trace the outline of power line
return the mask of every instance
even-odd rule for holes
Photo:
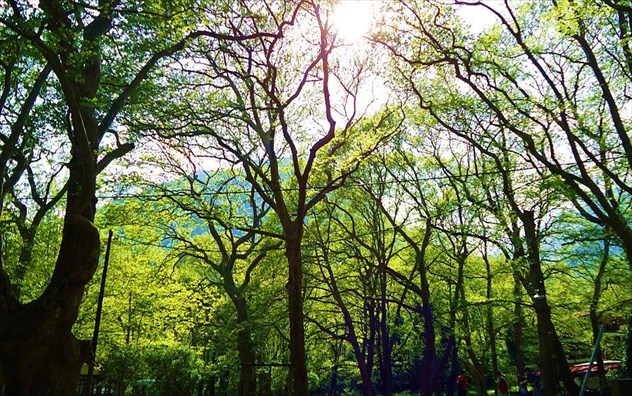
[[[454,175],[432,176],[413,178],[406,178],[383,181],[344,183],[335,189],[346,188],[391,185],[400,185],[433,181],[452,180],[462,180],[468,178],[479,178],[485,176],[501,175],[504,173],[520,172],[536,170],[542,171],[547,169],[546,165],[537,166],[533,165],[506,169],[505,171],[497,170]],[[170,191],[166,189],[164,194],[149,194],[145,193],[137,194],[129,193],[102,195],[97,195],[97,199],[157,199],[177,196],[186,197],[191,197],[190,191],[178,190]],[[242,195],[251,195],[254,191],[245,189],[240,191],[234,190],[227,191],[223,190],[212,191],[204,191],[196,193],[197,196]],[[297,192],[302,189],[298,187],[284,187],[279,189],[267,189],[269,193],[280,192]],[[319,191],[332,186],[308,186],[304,189],[312,191]],[[564,163],[558,165],[561,167],[566,167],[565,171],[573,167],[579,166],[574,162]],[[255,196],[259,194],[255,190]]]
[[[457,181],[469,178],[479,178],[485,176],[501,175],[504,173],[509,173],[531,171],[544,171],[548,169],[545,165],[538,165],[532,164],[506,169],[503,171],[497,170],[454,175],[432,176],[413,178],[406,178],[382,181],[345,183],[335,187],[337,189],[376,186],[393,185],[401,185],[434,181],[451,180]],[[131,193],[97,194],[96,198],[102,200],[142,199],[155,200],[178,196],[183,197],[192,197],[190,190],[176,190],[170,191],[164,187],[165,183],[161,187],[165,193],[161,194],[149,193]],[[194,196],[222,196],[249,195],[253,194],[253,190],[248,189],[240,190],[231,189],[231,190],[204,191],[196,192]],[[556,165],[562,168],[566,171],[581,164],[591,163],[593,161],[586,160],[578,162],[557,163]],[[266,189],[267,193],[282,192],[297,192],[302,189],[298,187],[284,187],[279,189]],[[304,190],[313,191],[321,191],[326,188],[330,188],[333,186],[307,186]],[[22,200],[35,200],[31,197],[23,197]],[[255,190],[254,195],[260,196]],[[65,200],[65,196],[60,200]],[[624,158],[623,155],[618,158]]]

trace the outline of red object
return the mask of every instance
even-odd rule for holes
[[[467,390],[468,383],[468,379],[467,378],[464,374],[460,374],[457,378],[458,389],[461,390]]]
[[[571,373],[576,374],[585,374],[588,370],[589,363],[584,363],[580,364],[574,365],[570,367]],[[604,361],[604,370],[608,371],[608,370],[620,368],[621,362],[617,361]],[[598,370],[597,364],[598,363],[594,362],[591,368],[591,373],[596,373]]]
[[[505,394],[508,392],[509,388],[507,383],[504,377],[499,377],[498,382],[498,387],[501,393]]]

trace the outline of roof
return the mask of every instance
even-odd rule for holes
[[[589,364],[588,362],[585,363],[577,364],[570,367],[571,373],[576,374],[584,374],[587,372]],[[616,369],[621,367],[621,362],[613,360],[604,361],[604,369],[607,371],[612,369]],[[591,373],[596,373],[598,369],[597,362],[593,362],[593,366],[591,368]]]

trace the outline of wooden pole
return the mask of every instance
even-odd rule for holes
[[[110,254],[111,244],[113,233],[111,229],[108,235],[108,239],[101,282],[96,313],[95,324],[92,341],[91,340],[92,354],[92,359],[88,367],[87,381],[82,393],[85,396],[92,394],[92,384],[97,345],[100,326],[104,294],[108,266]]]

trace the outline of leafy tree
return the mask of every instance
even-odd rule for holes
[[[603,52],[599,37],[617,37],[605,32],[612,28],[616,14],[610,6],[595,7],[588,3],[553,3],[539,7],[526,5],[518,10],[508,3],[496,9],[494,5],[478,3],[497,18],[499,25],[477,38],[469,37],[460,29],[445,29],[447,9],[438,5],[421,10],[415,6],[404,6],[402,10],[412,17],[402,22],[414,27],[419,34],[413,39],[426,44],[421,51],[384,42],[394,53],[414,70],[432,67],[456,78],[463,87],[453,91],[475,106],[468,111],[469,117],[479,117],[484,132],[496,126],[510,133],[517,144],[513,146],[532,164],[542,166],[559,180],[558,188],[586,219],[605,226],[618,237],[625,251],[628,239],[629,227],[626,220],[628,187],[625,182],[629,169],[629,158],[625,153],[628,139],[624,121],[620,115],[621,103],[615,100],[613,93],[628,82],[622,63],[611,62],[611,56],[624,56],[622,51],[616,54]],[[523,225],[527,243],[526,257],[533,266],[538,255],[531,211],[515,211]],[[441,104],[421,90],[415,82],[414,72],[404,71],[403,76],[413,87],[422,107],[431,111],[441,108]],[[464,130],[455,127],[447,115],[434,113],[440,122],[458,136],[468,139]],[[556,381],[549,375],[555,372],[552,367],[544,370],[545,392],[555,392]],[[556,366],[569,389],[574,387],[565,362],[563,358]],[[498,137],[482,134],[479,150],[486,152]],[[542,277],[535,272],[529,275],[532,285],[542,284]],[[533,301],[537,312],[546,312],[548,308],[539,307],[543,302]],[[541,329],[541,341],[546,343],[548,331]],[[427,24],[418,23],[430,15],[434,22]],[[553,23],[554,29],[548,29],[540,23]],[[597,97],[592,94],[594,86],[602,93]],[[451,116],[460,114],[454,106]],[[478,133],[469,134],[471,143]],[[546,31],[547,35],[538,35],[538,31]],[[533,290],[525,285],[531,296]],[[543,364],[549,361],[542,355]],[[522,61],[530,67],[521,67]],[[621,154],[616,147],[623,147]],[[614,40],[613,46],[621,45]]]
[[[114,346],[109,348],[109,352],[101,362],[101,374],[115,381],[119,386],[118,391],[124,394],[127,385],[148,377],[148,370],[146,361],[143,356],[142,349],[137,345],[125,345],[121,346]]]
[[[236,316],[237,335],[236,348],[239,353],[239,385],[237,391],[239,395],[254,395],[256,391],[256,349],[253,343],[251,314],[248,304],[249,285],[256,267],[266,256],[269,251],[279,247],[280,243],[268,242],[258,233],[266,228],[264,225],[269,208],[257,195],[253,189],[244,190],[247,185],[242,175],[230,170],[211,172],[188,167],[180,160],[185,157],[190,165],[203,161],[188,150],[180,153],[176,147],[169,147],[167,163],[161,163],[163,169],[176,177],[175,181],[149,186],[149,192],[162,199],[156,203],[148,202],[150,208],[160,207],[163,216],[155,221],[155,226],[163,232],[165,241],[171,244],[172,254],[179,260],[188,260],[191,264],[203,267],[201,274],[223,290],[233,303]]]
[[[174,76],[178,84],[181,79],[198,88],[197,92],[176,93],[162,97],[162,103],[180,103],[170,114],[168,125],[150,117],[139,117],[136,127],[159,131],[160,137],[178,139],[185,145],[188,139],[199,139],[207,149],[206,155],[229,167],[241,166],[246,180],[275,215],[281,230],[265,233],[283,240],[288,266],[288,300],[293,394],[308,394],[308,382],[305,349],[305,331],[303,305],[303,271],[302,244],[308,212],[330,192],[339,187],[362,159],[368,155],[396,122],[388,111],[371,120],[371,127],[380,132],[365,140],[346,139],[354,129],[357,109],[355,100],[359,91],[364,64],[353,64],[353,73],[344,74],[344,67],[337,67],[340,58],[335,58],[337,41],[326,18],[327,3],[308,1],[281,3],[279,7],[267,2],[245,5],[248,17],[242,25],[227,21],[224,27],[229,36],[250,37],[258,32],[274,30],[276,35],[260,40],[223,42],[216,48],[205,45],[191,49],[191,57],[197,61],[194,67],[183,63],[181,72]],[[333,96],[334,88],[342,92],[342,100]],[[347,146],[345,156],[336,156]],[[337,110],[342,116],[340,121],[335,120]],[[352,106],[352,111],[346,111],[345,106]],[[333,162],[340,158],[340,166]]]
[[[309,240],[313,240],[316,247],[314,254],[320,273],[311,275],[315,290],[309,294],[309,299],[320,303],[314,306],[314,313],[323,310],[328,313],[330,304],[344,316],[341,325],[328,323],[333,320],[327,317],[326,322],[317,321],[312,314],[310,320],[315,321],[322,332],[328,333],[334,340],[341,339],[349,343],[360,373],[362,391],[364,395],[383,394],[392,394],[396,388],[393,371],[394,348],[397,341],[392,324],[391,303],[396,297],[392,296],[390,278],[387,271],[398,251],[396,234],[388,231],[390,224],[382,216],[378,204],[360,191],[353,191],[348,193],[342,192],[333,196],[308,228]],[[379,372],[379,383],[374,387],[372,376],[375,369]],[[320,284],[327,285],[321,291]],[[362,285],[361,289],[354,285]]]
[[[76,339],[71,331],[86,284],[91,278],[97,266],[99,250],[99,235],[93,224],[96,208],[97,176],[114,160],[133,149],[132,142],[123,143],[125,133],[115,121],[117,117],[142,83],[148,79],[159,62],[183,48],[186,40],[205,35],[216,38],[223,35],[211,32],[212,23],[206,31],[190,32],[190,26],[203,26],[208,20],[201,16],[214,10],[176,2],[158,3],[147,1],[97,1],[86,3],[66,1],[42,1],[38,5],[27,1],[11,0],[0,8],[0,26],[12,49],[17,50],[15,58],[3,57],[4,76],[1,103],[4,110],[13,86],[23,87],[29,94],[18,99],[23,104],[14,106],[21,113],[10,122],[12,131],[4,133],[0,169],[2,177],[2,200],[24,171],[26,161],[8,163],[9,159],[20,160],[28,137],[22,130],[37,100],[44,100],[41,89],[45,81],[54,79],[58,102],[50,102],[63,117],[63,139],[71,146],[65,160],[67,169],[64,226],[58,257],[50,282],[40,297],[26,304],[19,302],[4,266],[0,266],[0,346],[3,375],[9,392],[36,393],[42,389],[52,393],[72,393],[82,362],[90,360],[90,347]],[[29,72],[23,81],[12,79],[20,77],[11,66],[18,60],[42,70],[34,80]],[[25,58],[20,58],[20,43],[27,43],[30,50]],[[38,125],[47,125],[45,120]]]
[[[194,350],[184,347],[164,346],[166,347],[158,347],[147,351],[147,361],[150,368],[150,375],[156,379],[157,386],[161,394],[178,395],[184,396],[193,394],[196,385],[200,378],[202,364],[199,357]]]
[[[66,114],[65,133],[71,147],[67,165],[67,191],[63,235],[56,266],[48,286],[38,299],[23,305],[16,297],[4,267],[0,267],[0,342],[2,354],[2,369],[7,391],[15,393],[73,393],[81,363],[90,359],[88,345],[77,340],[71,332],[85,286],[96,269],[99,251],[99,236],[93,224],[95,209],[96,176],[111,161],[129,151],[133,146],[128,143],[117,145],[110,150],[101,142],[108,133],[116,134],[112,128],[117,115],[134,90],[149,74],[154,65],[162,58],[178,49],[182,44],[166,44],[166,50],[147,56],[138,53],[136,60],[144,64],[130,79],[119,79],[116,90],[104,82],[110,76],[102,74],[103,55],[107,53],[102,45],[111,49],[120,48],[121,41],[109,39],[122,34],[120,29],[113,29],[113,20],[121,14],[118,2],[101,2],[92,7],[77,3],[49,1],[40,2],[39,7],[27,2],[11,1],[2,6],[0,22],[3,32],[29,44],[33,50],[33,65],[42,64],[43,68],[31,94],[23,100],[23,117],[27,115],[40,94],[38,86],[54,75],[61,100],[58,105],[62,114]],[[4,184],[7,160],[14,152],[17,140],[22,137],[23,122],[17,121],[12,128],[11,137],[3,147],[2,172]],[[128,19],[129,27],[139,23]],[[6,86],[2,89],[6,92],[11,88]]]

